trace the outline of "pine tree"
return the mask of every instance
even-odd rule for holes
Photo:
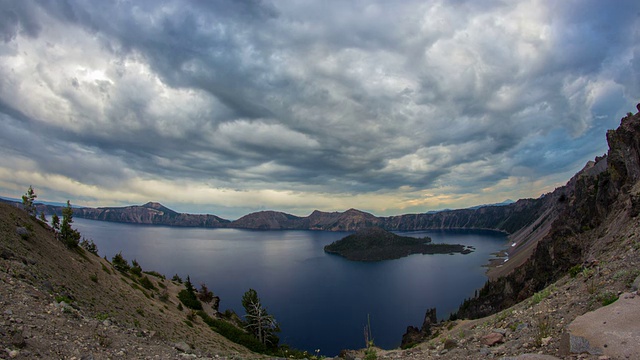
[[[67,247],[72,248],[77,247],[79,243],[81,236],[79,232],[71,227],[71,225],[73,222],[73,211],[70,204],[70,201],[67,201],[67,207],[62,210],[62,216],[63,214],[62,222],[60,230],[60,239]]]
[[[275,333],[280,331],[279,327],[274,317],[268,313],[266,309],[262,305],[256,291],[254,289],[250,289],[242,296],[242,304],[246,312],[246,328],[263,344],[275,347],[277,346],[279,340]]]
[[[201,283],[201,287],[197,295],[198,299],[203,302],[206,303],[211,303],[214,297],[213,292],[209,290],[205,283]]]
[[[52,216],[51,221],[52,228],[55,230],[56,234],[60,231],[60,220],[57,214],[54,213]]]
[[[24,210],[30,215],[35,217],[36,215],[36,209],[34,203],[34,201],[37,197],[34,190],[32,186],[29,186],[29,188],[26,193],[22,197],[22,201]]]

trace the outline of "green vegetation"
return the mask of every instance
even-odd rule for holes
[[[159,278],[163,280],[167,278],[163,275],[155,271],[143,271],[143,273]]]
[[[472,251],[463,245],[457,244],[431,244],[431,239],[427,237],[423,238],[417,238],[397,235],[379,228],[374,227],[361,230],[332,243],[324,247],[324,251],[331,254],[336,254],[355,261],[378,261],[396,259],[413,254],[435,254],[468,253]]]
[[[185,306],[190,309],[197,310],[203,310],[202,303],[198,299],[194,288],[188,275],[185,284],[185,288],[179,292],[177,296],[181,303]]]
[[[113,257],[111,262],[115,269],[124,274],[128,273],[130,269],[130,266],[127,260],[123,257],[121,252],[120,252],[113,256]]]
[[[57,295],[56,297],[55,295],[55,300],[57,303],[64,302],[71,305],[72,301],[68,296],[64,295]]]
[[[100,321],[103,321],[109,318],[109,314],[107,313],[99,313],[95,315],[95,318]]]
[[[543,340],[551,335],[551,326],[549,320],[546,318],[539,318],[537,322],[537,326],[535,329],[534,337],[534,341],[535,345],[539,347],[543,345]]]
[[[612,292],[608,291],[601,293],[598,297],[598,299],[603,306],[606,306],[618,300],[618,295]]]
[[[31,216],[34,217],[38,214],[36,214],[36,209],[34,204],[34,200],[38,197],[37,196],[32,186],[30,185],[27,191],[22,197],[22,202],[24,210]]]
[[[98,250],[97,246],[93,241],[92,239],[87,240],[86,238],[82,238],[84,239],[80,242],[80,246],[87,251],[97,256],[98,254]]]
[[[79,242],[81,236],[79,232],[71,227],[71,225],[73,222],[73,211],[69,201],[67,201],[67,207],[62,210],[63,217],[59,235],[60,240],[69,248],[74,248],[78,246]]]
[[[142,276],[144,277],[140,278],[139,282],[142,287],[149,290],[154,290],[158,289],[153,285],[153,282],[146,276]]]
[[[577,265],[576,265],[571,268],[570,267],[569,273],[571,278],[575,278],[577,275],[581,273],[583,269],[582,267],[583,266],[579,264]]]
[[[377,354],[372,334],[372,330],[370,322],[370,317],[368,313],[367,318],[367,324],[364,328],[364,336],[365,344],[366,348],[364,352],[365,353],[364,360],[377,360]]]
[[[139,264],[135,258],[132,262],[129,272],[134,275],[140,277],[142,274],[142,270]]]
[[[213,292],[208,289],[206,285],[207,284],[202,283],[201,285],[201,289],[198,291],[197,296],[199,300],[207,304],[212,302],[214,297],[214,296]]]
[[[111,270],[104,265],[104,263],[101,263],[102,270],[108,274],[110,275],[111,274]]]
[[[541,291],[536,293],[532,296],[530,300],[530,304],[531,306],[535,305],[539,303],[544,299],[548,297],[556,289],[552,286],[546,288]]]
[[[209,316],[203,311],[201,310],[196,312],[212,330],[222,335],[231,341],[244,346],[255,352],[262,353],[267,353],[267,346],[259,341],[257,338],[224,320],[214,319]]]
[[[242,296],[242,304],[246,312],[246,323],[245,328],[258,339],[259,342],[268,347],[273,348],[277,348],[279,340],[275,333],[280,331],[279,327],[274,317],[267,312],[266,308],[263,307],[255,289],[250,289]]]

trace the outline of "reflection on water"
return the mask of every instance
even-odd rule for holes
[[[324,246],[349,234],[345,232],[291,231],[256,231],[224,229],[181,228],[110,223],[75,218],[74,224],[84,237],[91,238],[98,246],[100,255],[109,258],[121,251],[127,260],[137,259],[144,270],[155,270],[170,277],[177,273],[184,278],[189,275],[196,286],[203,282],[221,299],[220,310],[231,308],[242,316],[241,295],[250,288],[256,289],[264,304],[281,324],[280,340],[294,347],[312,352],[316,349],[329,356],[336,355],[344,348],[360,348],[364,346],[363,328],[369,314],[375,344],[386,349],[397,347],[408,325],[420,326],[427,308],[436,307],[440,318],[445,318],[487,281],[482,266],[496,252],[505,247],[506,235],[490,232],[450,231],[424,231],[403,233],[415,237],[431,236],[433,242],[458,243],[475,247],[475,252],[467,255],[414,255],[398,260],[370,263],[353,262],[323,252]]]

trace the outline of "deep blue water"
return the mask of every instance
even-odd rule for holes
[[[319,348],[322,354],[331,356],[346,348],[360,348],[364,346],[363,330],[369,314],[375,344],[383,348],[397,348],[408,325],[421,326],[426,309],[436,306],[439,318],[445,318],[487,281],[483,266],[498,251],[505,247],[506,237],[499,233],[463,231],[435,231],[408,232],[402,234],[417,237],[430,236],[434,242],[457,243],[474,246],[476,251],[467,255],[413,255],[402,259],[371,263],[352,262],[323,252],[324,246],[349,234],[345,232],[291,231],[255,231],[231,229],[182,228],[111,223],[75,218],[74,224],[84,237],[92,239],[98,246],[100,255],[110,258],[120,251],[128,261],[136,259],[144,270],[155,270],[170,277],[177,273],[184,279],[188,274],[196,287],[203,282],[221,299],[220,310],[233,309],[242,317],[241,297],[250,287],[257,291],[263,304],[281,325],[280,340],[294,347],[312,352]]]

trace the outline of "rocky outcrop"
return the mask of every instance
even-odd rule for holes
[[[426,311],[422,326],[419,330],[417,327],[412,326],[408,326],[406,331],[402,338],[401,348],[408,348],[423,341],[428,338],[433,334],[431,329],[433,325],[437,324],[436,308],[431,308]]]
[[[640,344],[640,305],[640,297],[633,293],[621,294],[619,299],[614,303],[578,317],[567,327],[568,332],[564,334],[561,344],[561,352],[566,356],[575,354],[588,353],[594,355],[604,355],[616,359],[640,359],[640,350],[636,344]]]
[[[543,198],[536,199],[523,199],[511,204],[502,206],[486,206],[475,209],[447,210],[435,213],[411,214],[387,217],[381,218],[382,222],[380,226],[386,229],[404,231],[434,229],[480,229],[502,231],[510,234],[528,225],[540,216],[551,203]]]
[[[640,116],[636,114],[623,118],[620,127],[607,133],[609,148],[608,154],[597,158],[576,175],[563,187],[557,189],[547,197],[552,200],[553,211],[557,214],[547,234],[540,240],[528,261],[506,276],[488,282],[480,291],[478,297],[465,301],[454,317],[469,318],[483,317],[501,310],[527,298],[565,274],[572,267],[585,261],[591,245],[598,235],[607,218],[617,214],[617,221],[623,223],[637,215],[637,206],[635,200],[640,192]]]

